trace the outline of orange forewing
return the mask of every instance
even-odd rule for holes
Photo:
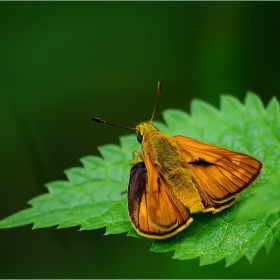
[[[132,167],[130,175],[130,180],[128,188],[128,208],[130,220],[139,234],[146,237],[159,239],[171,236],[180,231],[189,225],[193,219],[192,219],[184,206],[167,187],[163,180],[156,171],[147,157],[144,165],[144,162],[139,162]],[[147,177],[147,168],[149,171],[150,176]]]
[[[179,136],[171,137],[178,145],[182,151],[181,158],[186,168],[191,170],[193,177],[193,181],[201,196],[206,201],[213,201],[213,207],[205,205],[205,211],[210,210],[213,212],[217,212],[233,204],[240,193],[250,185],[251,185],[258,176],[262,168],[262,163],[256,159],[250,156],[212,145],[203,143],[187,137]]]

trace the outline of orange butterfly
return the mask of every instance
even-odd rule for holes
[[[134,128],[125,127],[112,124],[95,117],[91,120],[116,126],[136,130],[137,139],[142,145],[142,154],[135,152],[135,160],[130,172],[130,179],[128,187],[128,210],[130,219],[135,229],[140,235],[150,238],[163,239],[174,235],[188,226],[193,220],[189,213],[206,212],[216,213],[230,206],[236,202],[239,194],[253,183],[259,175],[262,169],[262,163],[256,159],[250,156],[212,145],[206,144],[184,136],[176,136],[170,137],[160,132],[152,124],[156,106],[155,106],[150,123],[140,123]],[[158,82],[157,101],[163,83]]]

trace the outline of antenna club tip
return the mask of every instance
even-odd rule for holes
[[[162,84],[163,82],[162,81],[158,81],[157,86],[157,92],[160,93],[162,88]]]
[[[99,118],[95,117],[94,116],[91,120],[91,121],[100,122],[98,123],[103,123],[104,121]]]

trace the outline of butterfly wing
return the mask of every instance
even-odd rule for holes
[[[131,170],[128,191],[128,207],[130,219],[134,227],[139,234],[146,237],[159,239],[168,237],[173,235],[180,231],[189,225],[192,219],[184,206],[167,188],[163,180],[158,173],[145,153],[143,154],[145,162],[140,162],[134,165]]]
[[[193,182],[201,197],[206,211],[212,210],[214,212],[219,211],[233,204],[241,191],[242,191],[252,184],[259,175],[262,168],[262,163],[256,159],[247,155],[204,143],[198,141],[187,137],[179,136],[175,136],[171,138],[177,143],[181,151],[181,159],[183,164],[186,168],[190,169],[193,175]]]

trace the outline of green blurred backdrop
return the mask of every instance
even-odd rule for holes
[[[220,93],[229,93],[243,100],[246,91],[251,90],[260,95],[266,104],[273,95],[279,96],[280,42],[280,2],[70,2],[0,2],[0,105],[1,160],[0,219],[27,207],[28,200],[47,191],[43,183],[66,178],[62,170],[75,166],[81,166],[78,158],[90,154],[98,154],[97,146],[108,143],[118,143],[118,136],[130,132],[90,122],[91,117],[97,116],[116,123],[129,126],[150,118],[156,92],[156,84],[159,79],[165,81],[157,112],[156,119],[162,121],[161,110],[172,107],[188,110],[191,98],[200,98],[218,106]],[[252,266],[244,257],[232,267],[224,268],[224,260],[212,266],[199,267],[198,259],[187,261],[171,260],[172,253],[158,254],[149,252],[152,240],[128,238],[123,234],[103,237],[104,230],[81,232],[76,228],[57,230],[50,228],[31,231],[31,225],[19,228],[0,231],[0,278],[7,278],[146,278],[225,278],[280,278],[279,254],[280,247],[278,242],[267,256],[264,248],[259,252]]]

